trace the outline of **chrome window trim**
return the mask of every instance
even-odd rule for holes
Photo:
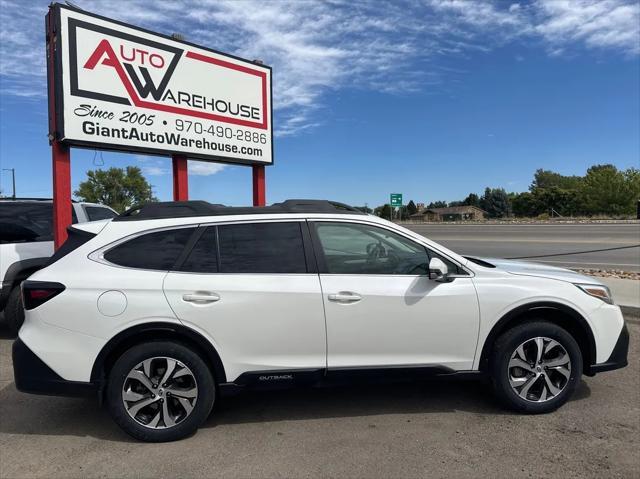
[[[131,267],[119,265],[106,260],[103,256],[110,250],[126,242],[147,234],[180,229],[214,226],[223,226],[229,224],[246,224],[263,223],[284,222],[288,223],[295,222],[301,223],[307,220],[304,218],[279,218],[267,219],[253,220],[244,219],[238,220],[229,220],[218,222],[192,223],[153,228],[149,229],[141,230],[121,238],[99,248],[88,254],[87,258],[98,263],[117,268],[134,270],[138,271],[161,272],[165,273],[169,272],[184,273],[181,271],[177,271],[169,269],[163,270]],[[190,274],[244,274],[248,275],[261,274],[285,274],[283,273],[203,273],[187,272]],[[311,273],[286,273],[290,275],[310,274]]]

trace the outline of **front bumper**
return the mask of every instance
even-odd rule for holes
[[[13,342],[12,352],[14,375],[16,387],[19,391],[36,394],[63,396],[86,396],[98,393],[98,389],[97,384],[65,380],[57,374],[48,366],[19,339]]]
[[[614,370],[628,366],[628,360],[627,360],[629,344],[629,332],[626,323],[624,323],[618,339],[610,356],[606,362],[598,364],[591,365],[586,373],[591,376],[595,375],[596,373]]]

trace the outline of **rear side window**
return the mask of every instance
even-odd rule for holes
[[[224,273],[303,273],[307,272],[300,222],[264,223],[229,225],[218,226],[218,240],[220,261],[219,272]]]
[[[181,228],[179,229],[165,230],[141,235],[111,249],[104,254],[104,259],[119,266],[155,270],[171,270],[195,229],[193,228]]]
[[[202,273],[218,273],[216,227],[208,227],[203,234],[198,240],[185,261],[180,268],[180,271]]]
[[[118,215],[116,213],[108,208],[96,206],[84,206],[84,209],[89,221],[95,221],[99,220],[110,219]]]
[[[0,203],[0,243],[17,243],[26,242],[49,241],[53,241],[52,226],[52,203],[22,202],[4,201]]]

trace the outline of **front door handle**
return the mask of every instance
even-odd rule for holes
[[[331,301],[341,303],[352,303],[360,301],[363,298],[358,294],[351,292],[343,291],[338,293],[328,295],[328,299]]]
[[[209,303],[216,302],[220,300],[220,296],[214,293],[189,293],[183,295],[182,299],[187,302],[198,303],[202,304],[205,303]]]

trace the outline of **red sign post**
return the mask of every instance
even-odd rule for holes
[[[172,162],[173,184],[173,201],[184,201],[188,200],[188,161],[186,156],[182,155],[172,155]]]
[[[72,223],[71,182],[70,155],[70,148],[60,142],[57,136],[56,93],[54,71],[55,71],[54,60],[56,56],[56,48],[57,40],[54,19],[51,10],[46,16],[46,43],[49,114],[49,139],[52,149],[53,193],[53,222],[54,244],[57,250],[67,238],[67,229]]]

